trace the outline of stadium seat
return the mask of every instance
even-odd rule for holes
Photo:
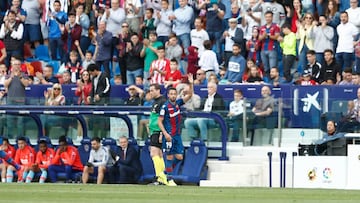
[[[78,149],[82,164],[85,165],[88,161],[91,149],[91,139],[87,137],[81,140],[80,145],[78,148]]]
[[[142,176],[140,177],[139,182],[146,183],[152,182],[153,181],[155,176],[155,172],[153,163],[152,159],[150,155],[150,141],[148,138],[145,142],[145,144],[142,148],[141,152],[140,153],[140,159],[142,167],[143,173],[142,171]]]
[[[48,46],[44,45],[39,45],[39,46],[35,48],[35,58],[38,60],[46,61],[50,61],[51,60],[50,57]]]
[[[137,140],[134,138],[128,138],[128,145],[131,146],[132,146],[137,150],[138,154],[140,150],[138,149],[140,149],[137,143]]]
[[[113,138],[104,138],[102,142],[102,145],[107,147],[111,150],[117,154],[121,153],[120,152],[120,148],[117,144],[116,140]]]
[[[59,74],[59,71],[61,63],[59,60],[51,60],[49,61],[48,61],[47,65],[51,65],[53,68],[53,74],[55,75]]]
[[[204,142],[200,140],[193,140],[190,145],[190,146],[186,151],[184,159],[182,168],[179,173],[178,175],[173,175],[173,179],[174,179],[176,183],[182,183],[180,184],[186,183],[199,185],[200,180],[205,179],[206,179],[207,175],[207,158],[208,152]]]

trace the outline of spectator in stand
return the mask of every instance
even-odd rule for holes
[[[135,85],[140,86],[142,86],[144,84],[143,79],[143,77],[141,76],[137,76],[135,79]]]
[[[311,78],[311,79],[315,81],[315,82],[319,84],[322,82],[321,79],[321,74],[322,64],[316,60],[316,54],[314,50],[309,50],[307,53],[307,57],[308,63],[306,69],[309,74],[310,72]]]
[[[360,73],[360,32],[357,37],[357,41],[355,42],[354,43],[355,60],[355,64],[353,68],[353,72],[356,73]]]
[[[261,25],[267,24],[266,15],[269,11],[272,11],[273,15],[273,17],[272,22],[278,25],[278,26],[282,26],[284,24],[285,20],[285,13],[283,5],[282,5],[274,0],[269,1],[265,1],[259,0],[251,9],[253,12],[260,11],[262,12],[261,17]]]
[[[205,0],[202,5],[199,5],[200,8],[202,8],[206,9],[206,30],[208,33],[211,42],[212,41],[215,45],[215,51],[218,62],[219,63],[223,62],[222,61],[221,56],[222,51],[221,44],[221,36],[224,30],[223,21],[225,13],[225,5],[219,0]],[[237,26],[237,21],[236,24]]]
[[[156,18],[153,18],[154,13],[154,9],[152,8],[147,8],[145,12],[145,16],[144,21],[140,26],[141,31],[142,33],[142,37],[146,39],[150,38],[149,37],[149,33],[151,32],[155,32],[156,28],[154,23],[155,19]]]
[[[126,64],[126,51],[127,43],[130,42],[130,37],[131,37],[129,29],[129,24],[125,22],[123,22],[121,27],[122,27],[121,31],[119,34],[119,43],[117,47],[119,55],[118,57],[118,61],[120,69],[121,78],[123,83],[125,84],[127,83],[126,72],[127,71]]]
[[[190,36],[191,26],[193,18],[194,15],[193,10],[189,5],[188,7],[188,0],[179,0],[179,5],[180,7],[175,10],[173,15],[168,16],[170,20],[172,20],[174,27],[173,26],[173,31],[179,39],[182,46],[186,55],[188,55],[188,49],[187,49],[190,45],[191,44],[190,40]],[[169,36],[169,40],[170,42],[170,38]]]
[[[241,47],[239,44],[235,43],[232,46],[232,55],[229,60],[227,67],[228,67],[224,78],[225,79],[227,80],[228,84],[237,84],[242,82],[242,78],[244,73],[246,69],[246,62],[245,58],[241,55]]]
[[[220,111],[224,110],[225,105],[222,96],[217,93],[217,86],[214,82],[209,82],[207,85],[208,94],[204,101],[202,102],[200,110],[201,109],[203,109],[203,112],[213,112]],[[215,126],[215,122],[213,119],[207,118],[187,118],[184,123],[190,137],[194,138],[198,137],[195,130],[197,127],[200,131],[200,137],[203,141],[207,141],[207,137],[209,128],[213,126]]]
[[[104,72],[106,76],[106,77],[110,78],[110,67],[109,67],[112,55],[111,56],[112,50],[112,34],[106,30],[106,22],[102,21],[98,24],[98,29],[97,34],[94,30],[92,35],[96,37],[95,38],[98,48],[98,52],[96,56],[96,64],[99,68],[103,66],[105,71]]]
[[[158,36],[158,41],[162,42],[164,46],[164,44],[168,41],[168,36],[170,35],[172,28],[172,23],[168,16],[173,16],[173,11],[169,5],[169,1],[167,0],[161,0],[161,11],[156,11],[155,21],[154,23],[156,27],[156,32]]]
[[[314,18],[312,14],[310,13],[306,13],[303,18],[302,22],[297,24],[298,27],[296,35],[297,35],[297,39],[299,40],[298,51],[299,62],[298,67],[298,73],[302,73],[305,68],[307,63],[306,54],[308,50],[314,50],[314,40],[310,34],[312,29],[313,29],[314,23],[313,25]]]
[[[65,105],[65,97],[62,93],[62,88],[60,84],[57,83],[53,85],[52,88],[49,89],[44,91],[45,103],[45,105],[50,106],[60,106]],[[49,132],[48,130],[47,132]]]
[[[343,78],[339,83],[339,85],[354,85],[353,81],[352,80],[352,69],[350,66],[349,68],[345,68],[345,69],[342,73],[342,78]]]
[[[172,87],[176,88],[177,85],[181,83],[182,76],[180,71],[178,69],[178,63],[176,59],[171,59],[170,62],[170,71],[168,72],[166,72],[164,83],[165,88]]]
[[[87,70],[83,70],[81,73],[81,77],[80,78],[77,82],[77,87],[75,91],[75,95],[79,97],[78,102],[79,105],[87,105],[89,104],[89,100],[88,102],[87,98],[89,96],[92,89],[92,84],[89,72]]]
[[[245,7],[241,9],[241,15],[239,19],[238,16],[233,16],[233,18],[238,18],[239,20],[241,19],[241,28],[243,29],[244,33],[244,39],[247,41],[251,39],[252,38],[253,28],[256,27],[258,28],[260,26],[261,16],[261,12],[256,12],[251,9],[256,5],[256,0],[248,0],[249,4],[248,8]],[[232,8],[234,4],[235,3],[233,3]]]
[[[104,15],[102,17],[101,21],[105,21],[106,23],[106,31],[111,33],[112,34],[112,38],[110,42],[108,42],[111,50],[110,55],[111,55],[110,59],[111,58],[118,55],[117,53],[116,46],[118,43],[118,34],[121,33],[121,26],[123,22],[125,22],[126,17],[124,8],[120,7],[120,1],[118,0],[111,0],[111,8],[106,8],[105,11]],[[110,74],[107,76],[110,77]]]
[[[164,84],[166,74],[169,72],[170,72],[170,60],[166,58],[165,57],[165,51],[164,47],[158,47],[157,50],[158,59],[153,61],[151,64],[150,71],[150,84],[155,84],[155,83],[160,85]]]
[[[233,130],[231,138],[231,142],[238,142],[239,140],[244,143],[243,135],[242,131],[243,123],[244,102],[243,93],[240,89],[236,89],[235,91],[234,89],[234,100],[230,103],[229,107],[229,111],[226,118],[228,124],[232,124],[233,128]]]
[[[130,31],[133,32],[140,33],[140,19],[139,19],[141,12],[142,5],[140,0],[126,0],[124,1],[124,5],[126,16],[126,21],[130,26]]]
[[[353,25],[357,27],[359,33],[360,31],[360,9],[358,0],[350,0],[350,8],[346,9],[346,11],[348,15],[348,21],[353,24]]]
[[[252,29],[251,27],[252,33],[251,39],[247,40],[246,42],[246,46],[247,54],[248,52],[247,58],[252,60],[255,61],[256,65],[260,66],[259,65],[261,64],[261,57],[260,53],[261,49],[261,42],[259,39],[259,27],[253,27]]]
[[[36,71],[36,76],[39,80],[41,85],[42,84],[52,84],[59,83],[59,82],[58,78],[53,75],[53,66],[52,66],[48,64],[43,69],[43,73],[37,72]]]
[[[48,13],[48,22],[47,22],[49,33],[48,35],[49,39],[49,43],[51,55],[52,60],[58,60],[58,54],[62,60],[64,54],[63,51],[63,44],[61,38],[61,36],[62,32],[60,28],[63,27],[67,20],[67,13],[61,11],[61,7],[62,5],[59,0],[55,0],[53,4],[54,11]]]
[[[219,80],[217,75],[215,73],[211,73],[208,78],[208,83],[211,82],[216,83],[214,84],[219,84]]]
[[[16,14],[14,11],[10,10],[7,14],[7,18],[1,26],[0,33],[0,39],[3,39],[7,54],[6,55],[5,65],[6,64],[8,68],[10,65],[10,58],[15,55],[19,55],[22,53],[21,48],[23,44],[22,42],[23,36],[24,28],[22,23],[16,21]]]
[[[187,58],[188,63],[187,66],[187,73],[189,73],[193,74],[194,78],[196,75],[196,71],[199,69],[198,64],[199,57],[198,56],[198,48],[194,46],[189,46],[188,49],[189,54]]]
[[[71,73],[69,71],[65,71],[61,74],[62,80],[60,81],[61,83],[61,85],[66,85],[73,84],[71,80]]]
[[[76,83],[77,79],[79,79],[79,73],[80,73],[82,69],[80,61],[78,57],[78,53],[75,51],[71,51],[69,55],[70,55],[70,60],[66,63],[65,68],[65,70],[71,73],[71,81],[72,83]]]
[[[5,153],[5,157],[0,159],[1,161],[0,165],[1,175],[1,181],[2,183],[6,183],[6,177],[7,169],[8,169],[10,165],[6,160],[6,159],[10,159],[14,160],[15,156],[15,149],[10,143],[8,139],[9,138],[2,138],[2,144],[0,145],[0,149]]]
[[[201,104],[201,100],[200,96],[194,93],[193,92],[192,97],[182,106],[188,111],[194,111],[199,109]],[[179,93],[178,94],[178,98],[182,98],[186,95],[187,95],[190,90],[190,85],[187,83],[180,83],[176,88]]]
[[[10,72],[6,77],[4,82],[4,86],[7,91],[7,105],[25,105],[25,88],[29,85],[29,81],[27,75],[21,72],[20,69],[21,61],[17,59],[12,61],[12,68]],[[22,135],[24,134],[24,125],[22,116],[15,116],[7,115],[7,120],[8,138],[15,138],[15,136]]]
[[[340,65],[342,70],[346,67],[352,67],[354,60],[353,53],[354,55],[354,43],[356,42],[356,38],[359,32],[358,28],[353,24],[349,22],[349,18],[347,12],[341,12],[340,16],[341,24],[337,26],[337,32],[339,37],[338,42],[338,44],[336,50],[336,60]]]
[[[191,42],[191,46],[197,47],[198,49],[198,54],[200,57],[204,50],[204,48],[203,44],[205,40],[209,40],[209,36],[206,30],[203,29],[203,22],[202,18],[198,17],[197,17],[194,22],[194,24],[195,28],[191,30],[190,35]]]
[[[82,172],[83,170],[83,165],[82,165],[79,153],[76,147],[69,145],[68,141],[66,136],[60,136],[59,139],[59,146],[52,161],[50,166],[48,167],[48,171],[51,183],[55,183],[57,180],[57,174],[63,172],[67,173],[66,174],[66,178],[65,182],[67,183],[71,183],[72,181],[73,174],[78,172]]]
[[[353,71],[352,80],[354,85],[360,85],[360,74],[358,73],[354,73]]]
[[[0,41],[0,64],[4,64],[5,62],[6,57],[7,59],[7,53],[5,45],[3,41],[1,39]]]
[[[88,97],[87,98],[89,104],[99,105],[103,105],[107,104],[109,99],[111,86],[110,85],[109,79],[107,76],[107,74],[103,73],[100,71],[100,67],[95,64],[90,64],[88,67],[88,71],[92,77],[92,88],[90,93]]]
[[[93,137],[91,140],[91,149],[88,161],[84,167],[83,170],[82,179],[82,183],[85,184],[88,182],[89,174],[94,174],[92,175],[96,176],[97,181],[96,179],[97,184],[102,184],[103,182],[104,177],[107,170],[107,166],[111,166],[111,164],[112,160],[108,157],[110,157],[109,149],[108,148],[101,145],[100,141],[101,141],[99,137]]]
[[[127,88],[127,89],[129,96],[129,97],[125,100],[124,105],[131,106],[141,106],[142,104],[142,99],[144,96],[144,91],[140,88],[139,88],[134,85],[132,85]]]
[[[236,43],[240,48],[240,54],[245,57],[245,47],[244,34],[241,28],[237,28],[237,19],[235,18],[231,18],[228,20],[229,24],[229,29],[225,30],[222,37],[224,44],[224,65],[227,69],[230,57],[233,56],[233,45]]]
[[[17,140],[18,148],[16,151],[15,159],[14,159],[16,163],[20,165],[21,167],[17,174],[18,175],[18,179],[17,181],[21,183],[26,181],[29,177],[30,180],[29,174],[31,176],[29,173],[30,169],[31,171],[32,166],[35,162],[35,155],[36,157],[35,151],[32,147],[27,144],[26,139],[25,137],[19,137]],[[13,171],[16,171],[16,168],[14,166],[10,166],[7,168],[7,172],[6,176],[7,178],[6,182],[9,183],[13,182]]]
[[[253,65],[252,67],[251,65],[249,72],[248,77],[246,81],[246,83],[263,84],[264,82],[263,77],[261,76],[259,68],[255,65]]]
[[[284,24],[282,27],[282,32],[285,36],[279,36],[278,39],[279,43],[280,41],[280,46],[282,49],[283,57],[282,55],[283,69],[284,75],[286,82],[290,82],[292,81],[292,77],[291,70],[293,68],[296,58],[296,35],[291,30],[291,26],[288,24]]]
[[[211,46],[211,42],[210,40],[206,40],[205,42],[204,40],[204,46],[205,50],[202,55],[201,55],[198,63],[201,70],[204,70],[206,74],[206,78],[208,78],[211,73],[213,73],[218,74],[219,70],[219,66],[218,61],[216,57],[216,53],[212,50]]]
[[[33,0],[23,0],[21,5],[22,9],[26,11],[26,17],[24,22],[25,26],[24,31],[24,37],[23,35],[24,41],[30,46],[32,42],[36,48],[40,43],[41,36],[40,27],[40,14],[41,10],[39,9],[40,5],[39,1]]]
[[[338,41],[338,35],[336,31],[337,26],[340,24],[340,13],[338,10],[338,5],[336,1],[337,0],[328,0],[328,3],[327,8],[325,12],[325,16],[327,16],[328,21],[328,25],[331,26],[334,30],[334,36],[332,40],[333,44],[333,50],[336,50],[337,45]]]
[[[7,72],[7,68],[5,64],[0,64],[0,85],[4,85],[4,82],[6,78]]]
[[[265,13],[266,24],[260,27],[259,39],[262,43],[261,54],[261,61],[263,62],[265,74],[267,76],[269,75],[270,67],[274,67],[275,66],[277,67],[278,56],[276,48],[277,44],[277,40],[280,35],[280,29],[278,25],[274,23],[273,18],[273,14],[270,10]]]
[[[82,52],[85,53],[90,45],[91,43],[89,36],[90,20],[88,15],[84,12],[85,8],[85,5],[83,4],[77,4],[76,9],[76,22],[82,29],[81,33],[81,37],[79,41],[80,43],[80,47]]]
[[[282,77],[280,77],[280,73],[279,72],[278,67],[272,67],[270,70],[270,77],[267,82],[268,83],[271,85],[275,86],[273,87],[277,87],[281,84],[284,84],[288,82]]]
[[[158,47],[162,47],[164,45],[159,41],[157,41],[157,36],[156,32],[152,31],[149,34],[149,39],[144,39],[143,41],[144,45],[141,51],[141,57],[145,57],[143,61],[144,61],[144,68],[143,75],[142,73],[145,82],[144,83],[145,86],[148,86],[149,82],[148,83],[148,78],[150,78],[150,69],[152,62],[158,59],[157,52]],[[133,84],[135,83],[130,83]]]
[[[27,12],[23,9],[21,7],[21,3],[23,3],[19,0],[12,0],[11,3],[11,5],[7,11],[4,18],[4,22],[5,21],[9,20],[6,18],[8,17],[7,15],[9,11],[14,11],[16,15],[16,21],[20,23],[24,23],[26,19],[27,15]]]
[[[126,52],[126,69],[127,67],[126,73],[127,83],[128,85],[135,84],[135,78],[138,76],[143,76],[144,68],[144,61],[142,56],[141,53],[143,49],[144,45],[140,42],[139,37],[136,33],[132,33],[134,34],[131,34],[130,42],[127,43]]]
[[[181,64],[181,60],[180,62],[183,52],[183,48],[179,45],[178,40],[178,36],[173,33],[172,32],[169,36],[169,40],[165,45],[165,57],[169,59],[175,58],[178,62],[178,64]],[[180,65],[180,69],[181,71],[181,67]]]
[[[39,179],[39,183],[45,183],[45,182],[47,178],[47,171],[50,164],[55,155],[55,153],[53,149],[48,147],[48,143],[44,140],[40,140],[38,144],[39,144],[39,150],[36,155],[36,160],[34,164],[32,165],[31,170],[30,170],[26,180],[26,183],[30,183],[34,177],[35,173],[40,172],[41,172],[40,178]]]
[[[302,16],[303,14],[301,2],[300,0],[295,0],[292,2],[292,6],[290,5],[285,5],[286,15],[286,23],[290,25],[291,25],[291,31],[294,33],[298,32],[297,31],[297,24],[300,23],[301,19],[303,18]]]
[[[341,79],[341,66],[336,62],[334,56],[334,52],[330,49],[328,49],[324,51],[324,57],[325,61],[321,68],[320,73],[320,83],[323,84],[328,85],[337,84]]]
[[[304,86],[313,85],[317,85],[318,83],[314,80],[312,78],[311,72],[308,70],[304,70],[304,74],[303,72],[302,76],[299,81],[296,82],[296,84]]]
[[[196,71],[196,77],[194,81],[194,84],[197,85],[207,85],[208,81],[206,77],[205,71],[200,69]]]
[[[318,22],[314,21],[313,24],[313,29],[311,29],[310,35],[314,42],[314,49],[316,53],[316,59],[321,63],[323,63],[324,59],[324,50],[327,49],[333,49],[333,45],[334,29],[330,26],[327,25],[328,21],[326,16],[322,15],[319,18],[319,26],[318,24],[317,26]]]
[[[80,44],[78,40],[77,39],[74,43],[77,48],[79,54],[82,62],[81,65],[81,66],[83,70],[87,70],[88,65],[91,64],[95,64],[95,56],[97,55],[98,47],[95,41],[95,46],[96,44],[94,55],[91,51],[87,50],[85,53],[85,56],[81,49]]]

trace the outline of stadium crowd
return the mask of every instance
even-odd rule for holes
[[[211,75],[215,74],[214,80],[220,84],[257,83],[279,84],[284,83],[309,85],[324,84],[359,84],[360,62],[360,43],[359,39],[360,23],[360,13],[359,2],[355,0],[337,2],[332,0],[322,1],[316,0],[314,5],[311,1],[282,1],[244,0],[240,1],[222,0],[191,1],[185,0],[174,1],[164,0],[160,1],[122,0],[91,0],[75,1],[53,0],[1,0],[0,61],[3,65],[1,84],[12,69],[11,59],[18,59],[22,60],[21,71],[31,78],[30,84],[62,83],[66,84],[77,83],[89,64],[94,63],[103,68],[104,72],[113,84],[144,84],[147,88],[150,82],[175,86],[185,78],[187,73],[191,73],[195,76],[198,69],[205,71],[207,81],[196,80],[194,84],[206,84]],[[43,46],[50,51],[50,61],[61,61],[61,70],[46,75],[45,67],[37,68],[27,61],[31,60],[33,53],[39,46]],[[178,66],[171,68],[171,61]]]

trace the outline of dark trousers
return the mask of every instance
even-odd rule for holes
[[[292,78],[291,72],[291,68],[293,67],[296,57],[293,55],[283,55],[283,68],[284,76],[287,82],[291,82]]]

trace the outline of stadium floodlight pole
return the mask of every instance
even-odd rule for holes
[[[269,186],[271,189],[272,185],[272,152],[268,152],[267,154],[269,159]]]

